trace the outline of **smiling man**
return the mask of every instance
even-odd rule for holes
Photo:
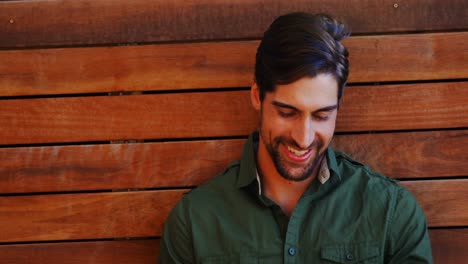
[[[246,142],[241,160],[234,162],[223,172],[186,195],[173,209],[166,222],[159,255],[160,263],[432,263],[431,252],[425,217],[413,196],[394,181],[373,171],[342,153],[336,152],[329,146],[333,136],[339,107],[348,75],[348,52],[340,41],[349,35],[344,26],[329,16],[293,13],[277,18],[265,33],[257,51],[254,83],[251,89],[252,106],[259,112],[259,131],[252,134]]]

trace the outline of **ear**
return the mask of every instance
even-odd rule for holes
[[[261,107],[260,92],[258,85],[254,82],[251,87],[250,95],[251,99],[252,106],[253,106],[255,110],[260,111]]]

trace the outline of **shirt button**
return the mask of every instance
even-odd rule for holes
[[[354,258],[354,256],[350,253],[349,252],[346,256],[346,258],[348,261],[352,261]]]
[[[292,248],[292,247],[288,249],[288,252],[290,256],[294,256],[296,252],[295,248]]]

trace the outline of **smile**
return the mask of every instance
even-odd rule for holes
[[[298,150],[293,148],[289,146],[287,146],[287,148],[289,151],[297,156],[303,156],[308,152],[311,150]]]
[[[294,162],[300,162],[300,163],[304,162],[308,160],[312,153],[312,150],[310,149],[305,150],[301,150],[294,148],[290,146],[286,146],[285,151],[288,158],[290,160]]]

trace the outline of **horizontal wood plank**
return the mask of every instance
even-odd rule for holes
[[[391,130],[430,129],[439,128],[458,128],[467,127],[468,121],[466,113],[465,103],[468,98],[468,82],[462,82],[458,83],[438,83],[403,85],[386,85],[371,87],[367,86],[357,87],[350,87],[343,98],[343,106],[340,111],[336,129],[338,131],[359,131],[372,130],[376,131]]]
[[[201,137],[236,135],[244,135],[256,126],[256,114],[250,104],[250,100],[247,91],[235,92],[196,93],[98,97],[63,98],[7,100],[0,104],[0,136],[9,134],[8,138],[0,139],[1,143],[20,143],[101,140],[113,140],[159,138]]]
[[[468,130],[460,130],[458,131],[437,131],[366,134],[339,135],[335,136],[333,142],[335,149],[347,153],[355,159],[364,163],[376,171],[393,178],[417,178],[467,176],[468,155],[466,153],[466,146],[468,146]]]
[[[187,190],[167,190],[163,191],[152,191],[100,193],[17,196],[8,196],[0,197],[0,242],[38,241],[59,240],[71,240],[105,238],[149,237],[161,234],[165,220],[171,209]]]
[[[429,226],[433,227],[442,226],[466,226],[468,223],[468,179],[461,179],[459,180],[443,180],[433,181],[429,180],[421,181],[407,181],[400,183],[406,188],[414,194],[424,212],[427,217]]]
[[[103,264],[107,263],[120,264],[145,264],[156,263],[159,247],[159,240],[155,239],[151,240],[112,241],[80,242],[69,242],[32,244],[0,245],[0,263],[17,264],[41,264],[45,263],[52,264],[72,264],[95,263]]]
[[[121,91],[146,91],[238,87],[250,86],[253,79],[255,54],[258,41],[237,41],[233,42],[170,44],[135,46],[53,49],[0,51],[0,96],[10,96],[87,93]],[[349,82],[370,82],[457,79],[468,78],[468,32],[452,33],[353,37],[345,41],[345,45],[349,47],[350,55],[350,73]]]
[[[142,46],[104,47],[31,50],[0,51],[0,96],[19,95],[62,94],[122,91],[167,90],[247,86],[253,79],[253,68],[257,43],[253,41],[210,43],[170,44]]]
[[[468,228],[456,228],[454,229],[435,229],[429,231],[431,242],[433,254],[434,263],[453,264],[461,264],[465,263],[468,258],[468,251],[465,249],[468,244]]]
[[[196,186],[222,171],[231,161],[239,159],[244,139],[228,140],[186,141],[179,142],[145,143],[72,146],[37,147],[27,148],[0,148],[0,193],[26,193],[91,190],[151,188],[188,187]]]
[[[401,2],[390,0],[367,1],[351,0],[317,0],[313,1],[299,0],[288,1],[274,0],[266,2],[262,0],[247,0],[225,1],[214,0],[192,1],[135,0],[131,1],[118,0],[114,1],[97,0],[69,1],[42,1],[0,1],[0,35],[9,36],[0,38],[0,47],[62,46],[67,45],[88,45],[116,43],[138,43],[166,41],[255,38],[259,38],[275,17],[288,12],[303,11],[316,13],[323,12],[332,14],[347,22],[355,33],[394,32],[448,30],[467,30],[468,20],[466,14],[468,4],[462,0],[435,1],[429,0],[408,0]]]
[[[152,240],[114,241],[78,242],[8,245],[0,245],[0,262],[12,264],[40,264],[44,263],[55,264],[107,263],[131,264],[135,263],[144,264],[153,264],[157,258],[159,247],[159,239]],[[464,249],[468,242],[468,228],[456,228],[454,229],[433,229],[429,230],[433,253],[434,263],[455,264],[462,264],[468,257],[468,252]]]
[[[186,190],[166,190],[164,191],[151,191],[83,194],[68,194],[0,197],[0,242],[38,241],[51,240],[86,239],[160,236],[163,228],[163,224],[170,210],[181,197]],[[433,181],[402,182],[402,184],[413,193],[423,209],[428,219],[429,226],[465,226],[468,222],[468,180],[441,180]]]
[[[120,190],[124,189],[186,187],[196,186],[222,171],[229,162],[240,158],[245,139],[227,140],[185,141],[174,142],[91,145],[8,148],[0,148],[0,193],[29,193],[98,190]],[[440,131],[372,134],[336,135],[334,139],[334,145],[337,150],[344,151],[373,169],[393,178],[442,177],[468,176],[466,169],[468,158],[465,147],[468,143],[468,129],[458,131]]]
[[[257,127],[257,114],[250,105],[249,91],[233,91],[231,92],[220,92],[119,96],[108,96],[4,100],[0,105],[0,144],[17,144],[135,139],[185,138],[246,135]],[[340,111],[337,126],[337,132],[352,131],[397,130],[447,128],[459,128],[468,126],[466,97],[468,99],[468,81],[455,83],[444,83],[351,87],[347,92],[343,106]]]

